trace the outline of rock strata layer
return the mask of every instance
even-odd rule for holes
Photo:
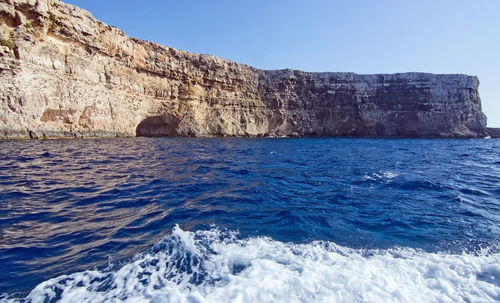
[[[90,13],[80,8],[55,0],[0,0],[0,83],[0,137],[7,138],[31,137],[142,136],[357,136],[380,137],[485,137],[488,133],[478,93],[479,80],[475,77],[464,75],[440,75],[421,73],[362,75],[351,73],[314,73],[291,70],[265,71],[209,55],[199,55],[128,37],[120,30],[94,19]]]

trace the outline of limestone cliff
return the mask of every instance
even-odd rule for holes
[[[313,73],[290,70],[265,71],[212,56],[195,54],[128,37],[120,30],[94,19],[89,12],[56,0],[0,0],[0,99],[0,137],[7,138],[25,137],[103,136],[339,136],[482,137],[488,135],[478,93],[478,78],[465,75],[440,75],[417,73],[382,75],[360,75],[352,73]]]

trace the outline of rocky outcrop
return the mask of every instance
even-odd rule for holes
[[[352,73],[313,73],[290,70],[265,71],[212,56],[195,54],[128,37],[120,30],[96,20],[86,10],[54,0],[0,0],[0,33],[2,45],[0,49],[0,137],[8,138],[25,137],[37,138],[71,136],[357,136],[384,137],[483,137],[487,135],[485,116],[482,112],[478,91],[478,78],[466,75],[440,75],[417,73],[382,75],[360,75]]]
[[[488,128],[488,132],[490,137],[493,138],[500,138],[500,128]]]

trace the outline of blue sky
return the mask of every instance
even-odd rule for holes
[[[500,128],[500,0],[494,0],[407,0],[345,0],[341,1],[327,0],[250,0],[172,1],[150,0],[65,0],[90,11],[94,16],[107,24],[117,26],[131,36],[160,43],[164,45],[193,52],[211,54],[263,69],[276,69],[289,68],[310,71],[340,71],[362,73],[392,73],[413,71],[439,73],[462,73],[479,76],[480,82],[480,92],[484,111],[488,118],[488,126]]]

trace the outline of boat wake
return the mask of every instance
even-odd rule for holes
[[[214,227],[209,230],[193,232],[184,231],[176,225],[172,232],[146,252],[140,254],[117,270],[91,270],[62,276],[43,282],[33,289],[24,300],[31,302],[104,302],[128,301],[133,302],[363,302],[483,302],[500,301],[500,254],[486,249],[477,253],[449,254],[440,252],[432,253],[406,248],[383,250],[353,249],[322,241],[305,244],[284,243],[264,237],[239,239],[237,233]],[[19,300],[3,298],[8,302]]]

